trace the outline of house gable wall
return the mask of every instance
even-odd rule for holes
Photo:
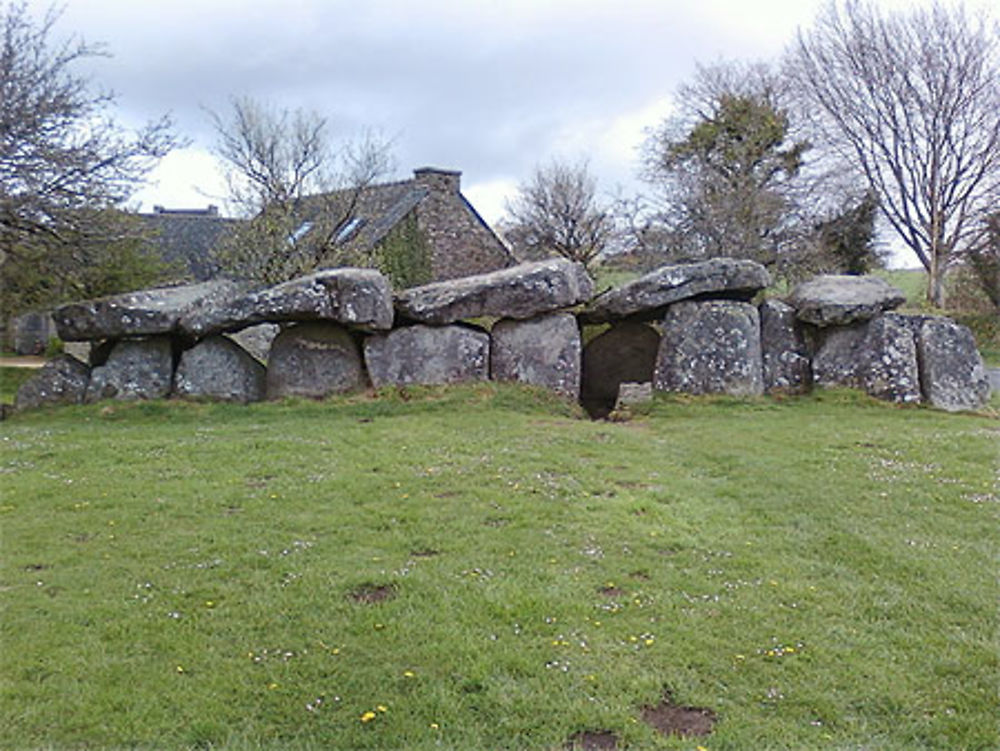
[[[426,239],[430,248],[433,279],[437,281],[484,273],[513,265],[514,261],[507,249],[460,192],[460,172],[424,168],[415,170],[415,184],[429,189],[429,193],[416,207],[417,226]]]

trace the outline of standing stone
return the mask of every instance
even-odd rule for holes
[[[49,361],[36,373],[18,389],[15,399],[15,409],[20,410],[37,408],[44,405],[59,404],[78,404],[83,402],[90,378],[90,367],[70,355],[62,354]]]
[[[750,303],[730,301],[684,301],[668,308],[653,381],[657,390],[699,394],[721,393],[742,396],[762,394],[763,390],[759,313]]]
[[[860,389],[877,398],[900,403],[912,403],[921,401],[916,345],[911,328],[903,316],[889,314],[848,326],[831,327],[820,331],[818,345],[812,363],[813,380],[815,385],[823,387],[839,386]]]
[[[498,322],[492,327],[490,363],[492,380],[511,380],[545,387],[577,400],[580,392],[581,356],[581,339],[575,316],[565,313],[555,313],[524,321],[505,319]]]
[[[811,365],[809,351],[801,325],[797,320],[794,308],[773,298],[762,303],[759,309],[761,327],[762,369],[764,389],[767,393],[777,392],[800,393],[808,390],[811,382]]]
[[[795,287],[788,299],[789,304],[796,309],[798,318],[803,321],[821,327],[843,325],[871,319],[883,312],[894,309],[906,301],[905,295],[880,277],[841,275],[820,275]]]
[[[490,336],[484,331],[464,326],[431,327],[420,324],[393,330],[387,334],[371,335],[365,341],[363,354],[373,386],[421,384],[441,384],[487,380],[490,367]]]
[[[120,399],[153,399],[165,397],[170,393],[173,374],[173,342],[169,336],[156,336],[142,339],[123,339],[115,344],[105,364],[92,370],[90,382],[86,392],[85,401],[90,403],[109,398]]]
[[[50,338],[55,337],[55,325],[49,312],[31,312],[23,314],[13,320],[14,352],[19,355],[43,355],[47,350]]]
[[[635,317],[644,320],[662,319],[667,305],[699,296],[712,296],[729,299],[749,300],[758,292],[770,285],[770,277],[766,269],[758,263],[747,259],[715,258],[693,263],[664,266],[595,298],[582,312],[582,319],[589,323],[600,323]]]
[[[269,399],[296,396],[318,398],[362,388],[366,385],[359,347],[348,331],[337,324],[321,322],[300,324],[283,330],[274,340],[271,347],[266,376],[266,394]]]
[[[583,350],[582,361],[581,404],[591,417],[600,418],[606,417],[613,409],[618,398],[621,384],[628,382],[644,383],[652,381],[660,342],[660,335],[652,326],[642,323],[628,321],[617,324],[592,339]]]
[[[438,325],[449,324],[464,319],[491,316],[505,318],[527,319],[545,313],[572,306],[590,300],[594,284],[581,264],[560,258],[524,264],[484,274],[460,278],[407,289],[398,294],[395,301],[396,309],[404,318],[421,323]]]
[[[989,398],[991,387],[987,373],[973,337],[968,328],[943,317],[925,318],[920,328],[917,342],[919,357],[920,380],[924,398],[934,406],[949,411],[969,410],[983,407]]]
[[[1000,391],[1000,368],[986,368],[986,373],[993,391]]]
[[[174,393],[180,396],[206,398],[245,403],[262,400],[266,392],[266,368],[230,339],[216,335],[203,340],[182,354],[174,379]]]

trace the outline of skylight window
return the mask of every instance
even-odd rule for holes
[[[314,224],[312,221],[306,220],[289,236],[289,244],[294,244],[300,240],[313,228]]]
[[[342,244],[348,241],[354,236],[364,223],[364,219],[357,217],[353,217],[346,221],[338,230],[334,239],[335,244]]]

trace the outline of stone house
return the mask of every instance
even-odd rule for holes
[[[353,261],[342,265],[368,265],[357,260],[381,258],[384,264],[388,247],[393,244],[406,246],[409,252],[421,252],[424,271],[422,282],[447,280],[496,270],[514,265],[516,261],[507,248],[461,192],[461,172],[428,167],[415,169],[411,179],[367,186],[358,191],[346,190],[304,199],[301,210],[303,221],[297,231],[305,233],[318,223],[323,212],[336,214],[334,224],[330,228],[333,259],[349,258]]]
[[[416,169],[412,179],[379,184],[306,197],[295,210],[301,221],[293,234],[297,238],[320,231],[329,233],[329,265],[385,265],[389,245],[418,255],[422,267],[419,282],[445,280],[505,268],[516,263],[511,253],[460,191],[461,172],[427,167]],[[214,205],[204,209],[166,209],[157,205],[152,213],[138,214],[155,239],[159,254],[194,281],[205,281],[218,273],[210,252],[240,220],[223,218]]]

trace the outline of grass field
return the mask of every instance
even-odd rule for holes
[[[997,410],[976,416],[895,407],[837,391],[788,400],[671,399],[624,424],[581,420],[575,407],[533,390],[486,385],[244,407],[182,403],[104,404],[20,415],[0,424],[2,564],[0,571],[0,747],[7,749],[562,749],[580,731],[613,732],[621,749],[992,749],[1000,747],[996,626],[1000,426]],[[643,719],[667,693],[677,705],[710,709],[717,722],[707,737],[663,737]]]

